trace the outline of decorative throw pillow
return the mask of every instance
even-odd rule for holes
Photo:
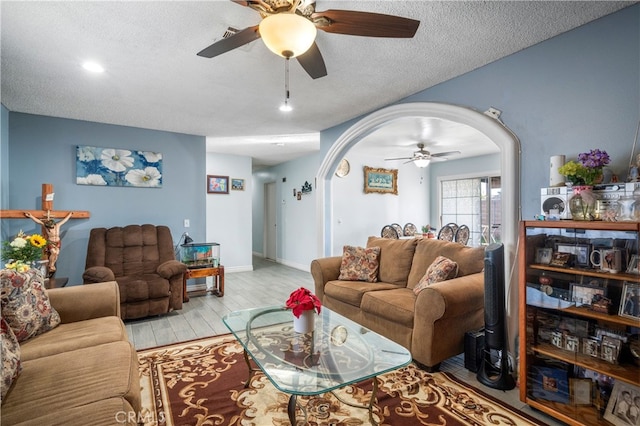
[[[422,290],[431,284],[444,281],[453,278],[455,278],[458,272],[458,264],[455,262],[443,256],[438,256],[428,268],[427,271],[413,290],[416,295]]]
[[[51,305],[43,286],[43,277],[39,271],[32,269],[20,274],[14,270],[3,269],[0,276],[1,288],[0,298],[2,314],[19,342],[23,341],[54,328],[59,325],[61,320],[59,315]]]
[[[355,281],[378,282],[378,277],[379,263],[380,247],[373,247],[365,248],[345,245],[343,248],[343,253],[340,271],[339,280]]]
[[[22,368],[20,360],[20,347],[16,337],[7,323],[4,318],[0,318],[1,341],[2,369],[1,396],[3,401],[8,391],[16,377],[18,376]]]

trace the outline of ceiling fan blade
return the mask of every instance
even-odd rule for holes
[[[398,158],[388,158],[384,159],[385,161],[400,160],[409,160],[413,161],[414,159],[414,157],[400,157]]]
[[[214,43],[201,51],[196,54],[201,57],[212,58],[256,40],[260,38],[260,36],[257,25],[245,29],[227,38],[224,38]]]
[[[326,76],[327,74],[326,66],[321,53],[315,41],[310,48],[305,53],[301,55],[296,57],[299,63],[310,76],[314,79],[320,78]]]
[[[347,10],[327,10],[322,12],[316,12],[311,15],[312,20],[319,21],[317,28],[326,32],[351,35],[375,37],[406,38],[410,38],[414,36],[421,21],[390,15],[366,12]],[[321,25],[322,18],[326,18],[330,23],[327,25]]]
[[[455,154],[459,154],[462,152],[458,151],[447,151],[449,152],[444,152],[433,154],[431,154],[431,157],[441,157]]]

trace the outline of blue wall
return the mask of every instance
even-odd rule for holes
[[[440,102],[466,106],[483,112],[492,106],[502,111],[501,119],[520,138],[522,149],[521,174],[521,193],[523,218],[531,218],[540,212],[540,188],[549,186],[549,157],[563,153],[570,159],[587,150],[595,148],[605,149],[611,156],[613,170],[625,179],[636,127],[640,116],[640,5],[635,5],[568,32],[404,99],[398,103],[417,102]],[[321,151],[324,155],[339,136],[363,116],[321,132]],[[436,183],[437,171],[434,167],[430,181]],[[456,170],[447,170],[448,174],[456,174]]]
[[[190,218],[191,226],[189,232],[195,240],[204,241],[206,236],[204,184],[205,168],[205,137],[119,126],[10,112],[9,117],[10,144],[9,148],[10,178],[8,188],[10,209],[41,209],[41,183],[50,183],[55,186],[54,210],[88,210],[92,218],[72,220],[63,226],[63,245],[58,265],[57,277],[70,277],[70,284],[81,284],[89,232],[90,228],[119,226],[148,223],[167,225],[171,228],[175,244],[184,230],[183,219]],[[77,145],[156,151],[163,153],[163,188],[108,187],[75,185],[75,158]],[[30,232],[40,230],[29,220],[4,220],[4,228],[10,222],[12,235],[20,229]]]

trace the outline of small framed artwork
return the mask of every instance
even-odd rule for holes
[[[546,265],[550,264],[552,259],[553,253],[553,249],[551,248],[537,248],[536,250],[535,263],[540,264],[546,264]]]
[[[364,165],[364,193],[386,193],[396,195],[398,195],[397,178],[398,169],[394,169],[372,168]]]
[[[632,255],[628,263],[628,266],[626,272],[632,274],[637,274],[640,272],[638,268],[638,264],[639,256],[637,255]]]
[[[608,336],[603,336],[602,339],[600,354],[601,352],[601,359],[602,359],[615,365],[618,361],[618,356],[619,356],[622,344],[622,340]]]
[[[581,306],[586,305],[590,306],[593,300],[596,295],[603,297],[605,296],[606,288],[595,286],[585,285],[581,284],[571,283],[571,301],[576,303],[576,306]]]
[[[592,405],[593,381],[590,379],[570,378],[570,393],[571,403],[574,405]]]
[[[625,281],[618,314],[621,316],[636,319],[640,319],[640,283],[633,283]]]
[[[207,193],[216,194],[229,194],[229,177],[227,176],[211,175],[207,175]]]
[[[591,244],[572,244],[556,243],[556,252],[560,252],[567,253],[571,254],[575,256],[575,266],[584,267],[590,267],[590,260]]]
[[[578,352],[579,350],[579,344],[580,340],[577,336],[567,335],[565,338],[565,345],[564,349],[573,352]]]
[[[245,179],[233,178],[231,180],[231,189],[234,190],[244,191],[245,189]]]
[[[599,349],[600,343],[597,339],[593,338],[587,338],[583,339],[583,354],[593,357],[598,358],[599,356]]]
[[[603,417],[615,426],[623,426],[638,425],[638,420],[637,416],[632,415],[636,410],[631,410],[635,405],[636,400],[640,398],[640,389],[636,386],[626,383],[620,380],[616,380]]]
[[[556,252],[552,254],[552,259],[549,265],[553,266],[566,267],[569,262],[571,255],[570,253],[560,252]]]

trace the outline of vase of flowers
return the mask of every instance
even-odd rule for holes
[[[573,191],[573,196],[569,202],[569,207],[573,220],[594,220],[596,217],[596,199],[592,191],[595,184],[602,180],[603,167],[610,163],[610,158],[606,151],[594,149],[587,152],[578,154],[578,161],[570,161],[566,163],[558,169],[559,173],[565,176],[571,184]]]
[[[4,241],[2,249],[2,258],[5,262],[5,268],[15,270],[19,272],[24,272],[33,267],[40,269],[39,264],[43,256],[43,251],[47,243],[45,238],[38,234],[27,235],[21,230],[12,241]]]
[[[293,321],[294,327],[294,331],[298,333],[308,333],[314,330],[315,320],[315,315],[320,313],[321,309],[321,303],[317,296],[316,296],[307,289],[302,287],[291,293],[289,298],[286,303],[286,307],[292,310],[294,317]]]

